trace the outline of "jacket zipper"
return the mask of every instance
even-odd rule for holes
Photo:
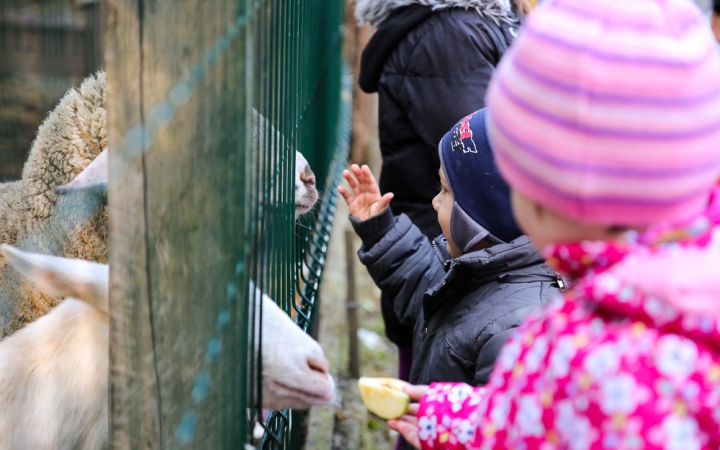
[[[437,245],[435,241],[433,240],[431,244],[435,254],[442,266],[443,265],[444,267],[445,262],[440,253],[437,247]]]
[[[567,287],[567,283],[565,279],[559,272],[555,272],[555,277],[560,291],[562,292],[566,291]]]

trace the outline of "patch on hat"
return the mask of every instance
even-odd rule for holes
[[[471,119],[477,112],[473,112],[461,120],[454,128],[452,132],[452,138],[451,147],[453,152],[461,151],[464,153],[477,153],[477,148],[473,138],[473,133],[469,123]]]

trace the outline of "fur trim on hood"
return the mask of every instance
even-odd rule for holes
[[[417,4],[427,6],[432,6],[434,10],[440,10],[450,8],[474,9],[479,15],[491,18],[497,23],[501,21],[508,23],[516,23],[517,21],[512,11],[511,0],[357,0],[355,11],[355,17],[360,25],[368,23],[375,27],[377,27],[395,10],[401,7]]]

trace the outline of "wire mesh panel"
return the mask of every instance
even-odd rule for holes
[[[341,57],[343,6],[342,0],[142,0],[109,0],[107,65],[108,69],[111,173],[109,190],[111,287],[111,431],[114,448],[299,448],[302,418],[297,412],[263,410],[263,341],[270,342],[277,337],[263,334],[259,296],[266,294],[295,319],[302,329],[311,332],[316,324],[319,289],[336,198],[335,189],[346,160],[349,135],[349,93],[344,96]],[[317,177],[322,199],[314,211],[296,220],[296,150],[305,155]],[[252,429],[263,429],[263,437],[253,437]]]
[[[340,110],[341,73],[340,56],[342,36],[343,1],[307,1],[297,2],[270,0],[255,3],[256,12],[250,24],[252,37],[252,59],[251,104],[278,132],[266,127],[256,131],[264,134],[258,153],[267,156],[253,162],[260,165],[255,183],[249,191],[248,248],[259,251],[249,251],[246,259],[247,277],[252,279],[287,311],[293,314],[304,329],[311,331],[316,315],[319,286],[335,203],[338,178],[347,158],[349,111],[347,106]],[[287,411],[263,412],[260,366],[252,365],[254,385],[254,409],[251,418],[266,429],[261,442],[262,448],[289,448],[297,444],[300,417]],[[306,157],[316,174],[324,193],[318,209],[300,219],[299,226],[294,226],[294,193],[295,149]],[[252,361],[262,360],[258,354]],[[259,339],[272,339],[271,335]]]

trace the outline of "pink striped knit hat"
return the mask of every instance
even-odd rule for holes
[[[681,220],[705,210],[710,190],[720,176],[720,57],[705,18],[689,0],[555,0],[546,2],[535,10],[500,65],[487,97],[489,133],[498,167],[510,186],[542,205],[564,215],[586,223],[633,226],[642,226],[661,221]]]

